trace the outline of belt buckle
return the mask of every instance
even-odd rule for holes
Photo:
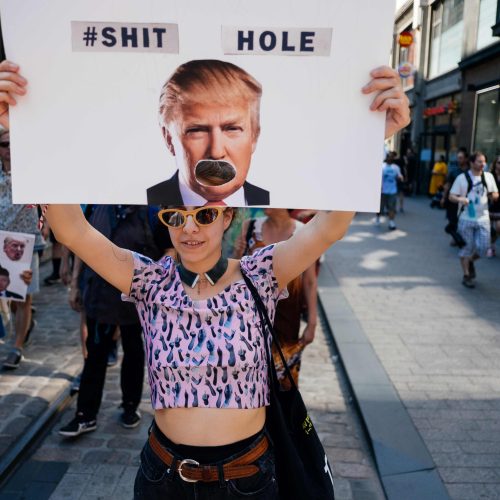
[[[194,483],[198,482],[198,480],[196,479],[190,479],[186,477],[182,474],[182,468],[184,464],[187,464],[195,466],[199,466],[201,464],[200,463],[192,459],[183,459],[180,463],[178,469],[177,467],[177,471],[181,479],[185,481],[185,482]]]

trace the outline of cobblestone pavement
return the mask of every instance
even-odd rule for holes
[[[67,387],[74,374],[79,372],[82,360],[79,346],[78,315],[67,306],[65,289],[61,284],[48,287],[44,286],[41,293],[35,295],[34,304],[36,310],[35,317],[37,324],[31,335],[31,343],[24,351],[24,359],[17,370],[0,370],[0,458],[32,427],[32,423],[37,420]],[[0,366],[13,345],[13,333],[9,332],[7,336],[0,340]],[[41,272],[42,280],[49,272],[49,265],[44,265]]]
[[[378,227],[374,226],[370,215],[358,215],[345,239],[328,252],[326,265],[330,265],[342,289],[424,440],[452,497],[457,500],[500,499],[500,258],[482,259],[477,263],[477,287],[471,291],[461,285],[461,274],[456,249],[449,246],[449,237],[442,231],[445,224],[443,211],[431,210],[425,198],[406,200],[407,212],[397,217],[398,230],[389,232],[385,223]]]
[[[119,366],[109,368],[102,406],[99,415],[97,431],[72,440],[61,438],[57,433],[58,428],[72,418],[75,410],[75,401],[62,413],[61,417],[28,462],[0,492],[0,500],[21,499],[51,500],[86,499],[125,499],[132,498],[133,484],[139,460],[139,454],[147,436],[147,430],[152,418],[149,399],[149,389],[145,386],[141,408],[143,418],[140,427],[130,430],[123,429],[118,422],[120,411]],[[38,325],[32,346],[26,350],[26,360],[16,372],[3,372],[0,376],[0,387],[3,392],[0,404],[3,452],[14,442],[13,428],[19,434],[36,419],[68,384],[70,379],[81,370],[81,359],[77,329],[78,318],[66,305],[66,294],[62,285],[43,288],[36,301]],[[301,376],[301,389],[318,431],[333,465],[338,500],[378,500],[384,498],[355,410],[352,406],[343,374],[322,328],[318,328],[317,340],[305,351]],[[6,345],[1,345],[0,355],[7,352]]]

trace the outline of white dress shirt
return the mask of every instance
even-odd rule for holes
[[[185,182],[182,175],[179,175],[179,186],[181,195],[185,206],[203,206],[208,202],[203,197],[191,190],[189,186]],[[227,206],[236,207],[242,207],[247,206],[244,193],[243,185],[234,193],[222,200]]]

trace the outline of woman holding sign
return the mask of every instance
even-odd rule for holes
[[[179,260],[166,257],[157,262],[114,245],[87,223],[79,206],[50,205],[45,213],[57,239],[136,304],[144,331],[152,401],[155,417],[149,438],[141,455],[141,465],[135,482],[135,497],[147,499],[162,498],[248,498],[271,499],[279,498],[274,465],[274,452],[266,431],[266,407],[270,401],[266,346],[251,291],[255,287],[272,321],[278,300],[287,295],[287,284],[306,270],[334,243],[346,233],[354,213],[333,211],[316,215],[312,221],[286,241],[262,248],[253,255],[238,260],[222,258],[222,239],[232,220],[235,211],[228,207],[174,207],[160,211],[159,216],[168,229]],[[408,103],[396,72],[385,66],[371,72],[371,80],[361,92],[376,95],[370,109],[386,113],[386,137],[409,123]],[[8,127],[8,107],[27,92],[26,85],[17,65],[4,61],[0,65],[0,122]]]

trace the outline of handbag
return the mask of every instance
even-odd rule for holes
[[[299,391],[289,370],[278,342],[277,337],[262,299],[248,276],[242,271],[245,282],[252,295],[256,305],[265,341],[270,385],[270,404],[266,409],[266,428],[274,445],[276,475],[280,498],[288,500],[334,500],[333,474],[327,457]],[[281,356],[290,385],[288,390],[283,390],[279,382],[274,361],[269,348],[269,334]]]

